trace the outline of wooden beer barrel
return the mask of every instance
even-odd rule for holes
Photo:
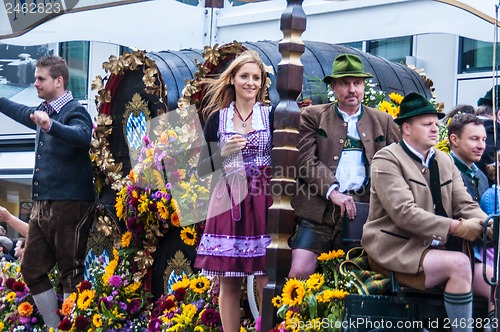
[[[160,114],[177,109],[180,100],[195,104],[200,102],[202,94],[195,93],[187,99],[183,92],[188,87],[195,88],[206,75],[215,75],[223,70],[232,59],[244,49],[252,49],[258,52],[265,63],[274,69],[275,75],[270,75],[269,100],[274,107],[279,103],[280,97],[276,88],[277,71],[281,58],[278,41],[259,41],[261,42],[234,43],[217,47],[218,60],[217,64],[207,64],[208,58],[205,54],[206,50],[194,50],[190,49],[175,51],[143,52],[139,54],[140,64],[136,66],[122,56],[118,59],[110,58],[107,68],[114,68],[105,79],[99,94],[105,101],[100,103],[99,112],[110,116],[112,120],[112,131],[106,138],[109,151],[114,159],[114,163],[123,165],[120,171],[123,177],[128,174],[136,157],[134,150],[138,146],[143,135],[149,135],[154,128],[150,128],[148,121]],[[373,82],[378,84],[387,94],[393,92],[405,95],[411,92],[418,92],[429,98],[433,97],[431,89],[416,71],[404,65],[391,62],[382,58],[359,51],[353,48],[319,42],[305,41],[305,51],[301,58],[304,68],[304,76],[295,78],[302,81],[303,87],[302,98],[309,98],[316,104],[326,102],[327,88],[322,81],[323,77],[331,73],[332,64],[335,57],[343,53],[357,54],[365,63],[365,70],[373,74]],[[196,253],[194,247],[183,246],[179,239],[178,232],[170,232],[160,241],[152,271],[152,294],[157,297],[164,293],[171,279],[168,274],[173,272],[177,274],[190,271]],[[116,191],[106,184],[101,189],[97,203],[100,208],[101,218],[104,214],[117,225],[114,209]],[[111,246],[111,241],[106,242],[105,238],[98,234],[99,228],[95,227],[89,239],[89,252],[94,255]],[[115,61],[124,66],[111,66]],[[151,79],[149,87],[146,83],[149,74]]]

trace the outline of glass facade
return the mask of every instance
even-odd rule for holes
[[[66,60],[69,68],[69,83],[68,88],[72,93],[74,98],[81,100],[85,100],[88,98],[87,91],[88,93],[89,75],[89,69],[90,41],[73,41],[71,42],[66,42],[60,43],[60,48],[59,55]]]
[[[366,51],[371,54],[379,56],[391,61],[399,63],[406,63],[406,56],[411,56],[412,52],[413,36],[403,36],[405,37],[400,37],[377,40],[368,41]]]
[[[492,71],[493,67],[493,43],[480,41],[462,37],[460,37],[459,44],[459,64],[458,73],[461,74],[465,73],[482,72]],[[500,43],[497,43],[496,50],[496,68],[498,69],[500,62],[499,55],[500,57],[499,49]]]

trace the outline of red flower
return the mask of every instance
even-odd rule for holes
[[[185,297],[186,291],[184,288],[178,288],[174,293],[175,299],[180,302],[182,302],[183,301]]]
[[[202,324],[209,326],[216,327],[221,325],[221,321],[220,314],[215,309],[211,308],[207,308],[202,314],[201,319]]]
[[[77,330],[86,330],[89,324],[89,321],[83,316],[77,316],[75,320],[75,326]]]
[[[13,289],[13,284],[15,283],[16,279],[12,278],[8,278],[6,281],[6,287],[10,289]]]
[[[19,281],[15,281],[12,286],[12,289],[16,292],[24,292],[26,288],[26,284],[23,282]]]
[[[59,323],[58,328],[59,329],[63,331],[69,331],[73,325],[70,319],[66,318],[65,318]]]
[[[78,288],[78,290],[80,293],[84,291],[85,290],[90,290],[92,286],[90,282],[87,280],[85,280],[81,282]]]
[[[162,302],[161,306],[161,310],[162,314],[166,309],[169,313],[170,310],[176,306],[175,301],[174,301],[170,298],[169,298]]]

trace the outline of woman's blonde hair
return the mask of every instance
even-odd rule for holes
[[[267,75],[266,69],[264,64],[255,50],[246,50],[236,57],[222,73],[215,79],[208,79],[204,81],[207,83],[205,95],[201,104],[205,106],[202,111],[205,120],[214,112],[227,107],[236,99],[234,85],[231,85],[231,80],[236,74],[245,64],[254,63],[258,65],[261,72],[261,85],[255,101],[265,103]]]

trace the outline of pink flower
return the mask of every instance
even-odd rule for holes
[[[109,284],[114,287],[116,288],[121,286],[122,284],[122,279],[121,277],[117,275],[114,275],[109,278]]]

